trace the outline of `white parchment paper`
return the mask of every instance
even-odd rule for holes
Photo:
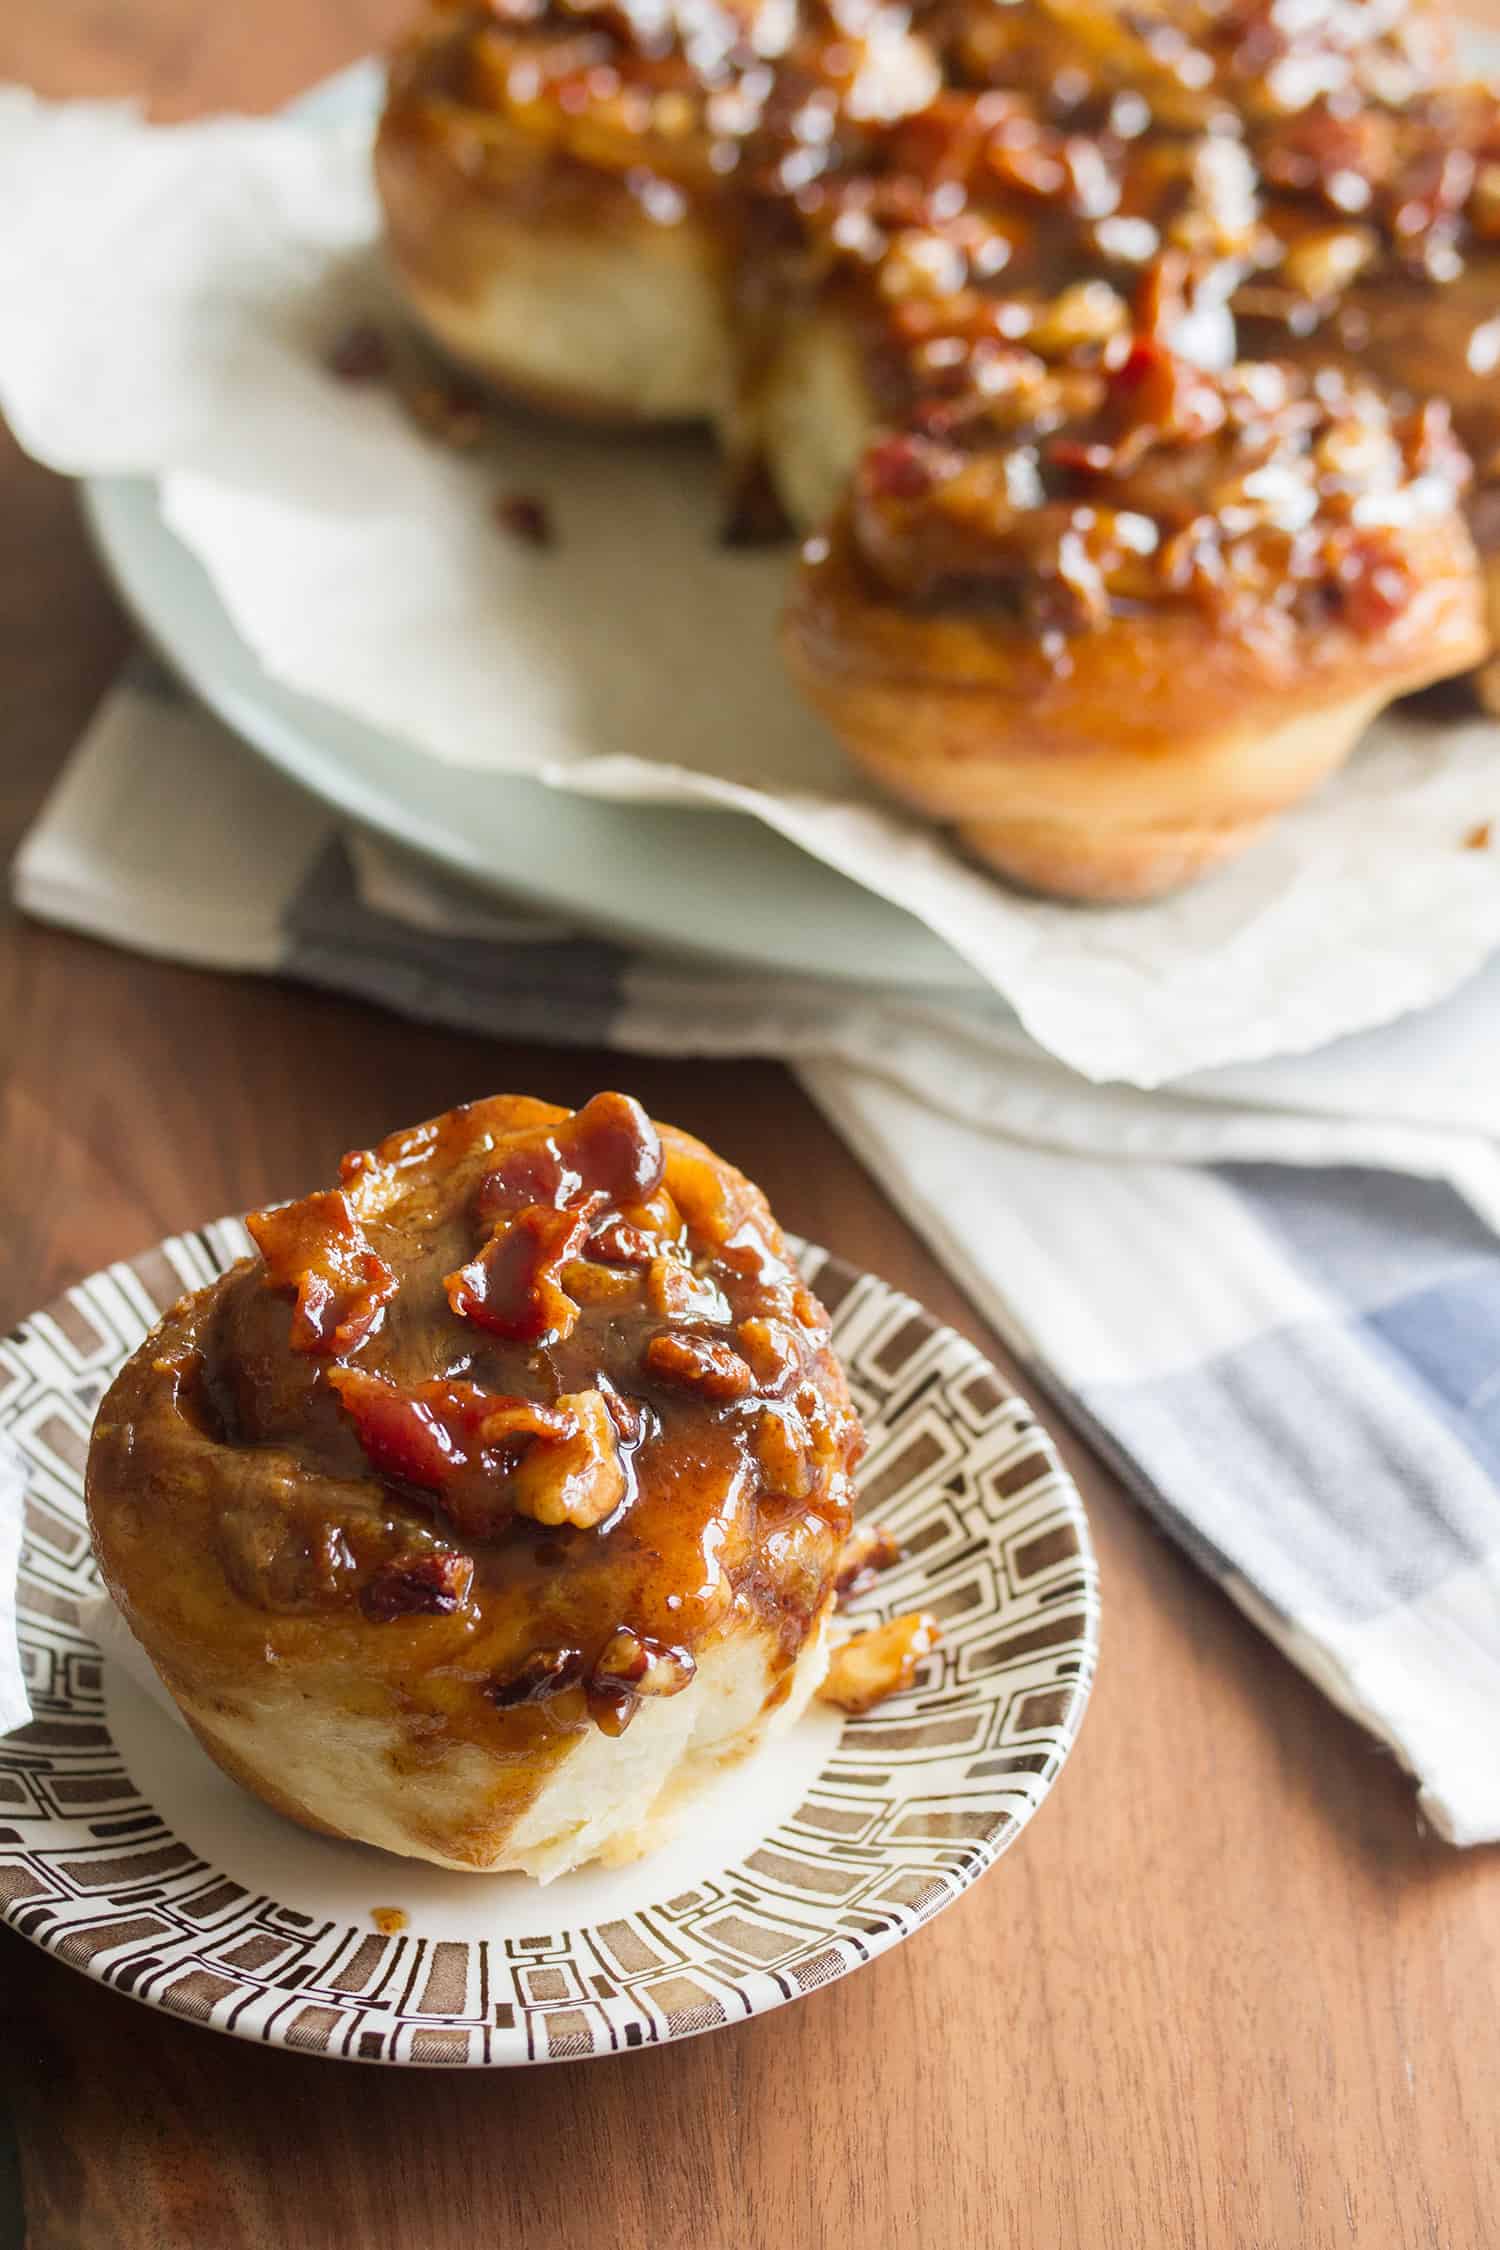
[[[135,473],[160,478],[166,520],[207,568],[229,612],[271,676],[484,777],[522,771],[591,795],[736,806],[923,919],[1012,1002],[1033,1038],[1085,1075],[1149,1086],[1199,1069],[1305,1050],[1440,998],[1500,946],[1500,849],[1466,849],[1466,839],[1500,816],[1500,728],[1492,721],[1403,713],[1382,723],[1347,773],[1236,866],[1181,897],[1146,909],[1081,910],[1022,899],[967,866],[929,829],[892,810],[864,786],[785,681],[774,643],[789,557],[722,549],[713,454],[697,438],[603,440],[516,418],[478,456],[454,454],[423,435],[387,391],[336,383],[322,358],[349,318],[386,306],[365,126],[234,119],[163,130],[116,105],[48,105],[4,89],[0,110],[0,402],[23,446],[66,474]],[[516,545],[493,524],[492,499],[514,489],[541,494],[557,520],[558,544],[542,554]]]

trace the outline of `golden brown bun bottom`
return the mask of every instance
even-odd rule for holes
[[[646,213],[623,179],[558,158],[530,157],[519,149],[514,179],[471,178],[442,140],[388,113],[378,137],[375,162],[392,262],[409,303],[431,335],[455,360],[507,394],[549,411],[603,423],[660,423],[717,419],[731,394],[730,340],[723,233],[688,207],[677,223],[663,224]]]
[[[1176,609],[1115,619],[1070,643],[1062,666],[1051,667],[1027,628],[999,620],[920,612],[876,592],[860,573],[841,525],[830,540],[810,543],[785,621],[785,650],[795,680],[853,757],[894,797],[944,825],[986,865],[1038,892],[1100,903],[1154,899],[1240,852],[1271,818],[1306,796],[1343,763],[1371,719],[1389,700],[1477,662],[1487,645],[1470,543],[1456,525],[1432,534],[1421,557],[1422,576],[1409,605],[1381,635],[1359,637],[1333,624],[1253,638],[1218,631],[1200,614]]]

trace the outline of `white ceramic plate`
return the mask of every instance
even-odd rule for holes
[[[624,804],[550,788],[536,780],[449,767],[356,719],[274,682],[236,630],[204,569],[163,523],[153,482],[105,478],[84,484],[85,519],[123,599],[166,661],[228,726],[295,781],[354,820],[487,889],[631,941],[778,969],[921,988],[979,987],[982,980],[924,925],[808,855],[749,816],[709,809]]]
[[[475,774],[445,767],[386,734],[272,680],[229,618],[205,570],[163,523],[153,482],[98,478],[83,485],[86,520],[122,597],[164,658],[232,729],[297,782],[354,820],[486,888],[631,940],[800,973],[814,962],[823,975],[922,988],[978,987],[983,980],[922,923],[814,859],[748,816],[714,810],[630,805],[588,799],[523,777]],[[381,71],[368,61],[317,87],[294,106],[316,121],[370,115],[381,100]]]
[[[863,1608],[881,1616],[923,1605],[939,1615],[945,1637],[912,1689],[857,1720],[817,1711],[780,1746],[733,1772],[677,1841],[626,1870],[583,1870],[544,1888],[518,1876],[465,1876],[301,1831],[238,1789],[80,1628],[80,1607],[99,1593],[81,1497],[88,1433],[103,1389],[162,1309],[245,1253],[244,1230],[226,1221],[94,1275],[0,1342],[0,1422],[28,1461],[28,1515],[19,1591],[19,1632],[35,1719],[0,1743],[0,1913],[23,1935],[103,1983],[184,2019],[260,2043],[353,2060],[432,2066],[511,2065],[600,2055],[700,2033],[779,2006],[871,1960],[949,1904],[1011,1844],[1055,1779],[1083,1718],[1098,1636],[1095,1571],[1082,1506],[1045,1433],[974,1348],[907,1298],[812,1249],[801,1255],[824,1301],[872,1444],[862,1474],[862,1506],[899,1531],[906,1555]],[[407,1926],[383,1935],[374,1910],[395,1908]]]

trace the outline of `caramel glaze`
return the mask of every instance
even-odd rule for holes
[[[339,1187],[250,1220],[261,1254],[179,1303],[121,1372],[100,1410],[87,1476],[90,1513],[104,1576],[170,1682],[176,1668],[243,1698],[265,1668],[294,1667],[337,1681],[336,1708],[402,1713],[403,1755],[417,1766],[457,1738],[521,1763],[527,1778],[590,1723],[619,1734],[647,1696],[682,1691],[714,1636],[748,1625],[762,1628],[774,1703],[829,1601],[851,1519],[852,1471],[863,1443],[821,1307],[799,1279],[761,1193],[689,1136],[653,1125],[632,1099],[604,1093],[576,1113],[512,1096],[476,1102],[344,1159]]]
[[[1426,7],[1346,0],[1292,12],[1270,0],[1153,0],[1130,10],[1096,0],[940,0],[912,11],[870,4],[498,0],[432,10],[397,60],[383,135],[437,135],[479,172],[547,156],[545,195],[567,198],[621,180],[668,226],[691,204],[722,231],[743,372],[735,451],[787,325],[828,307],[858,343],[874,434],[848,509],[852,560],[875,594],[962,612],[988,606],[1037,626],[1057,662],[1073,637],[1145,606],[1205,610],[1221,632],[1256,631],[1257,604],[1378,636],[1408,598],[1431,525],[1452,516],[1471,470],[1446,429],[1449,402],[1481,476],[1471,520],[1483,535],[1497,513],[1496,244],[1500,237],[1500,109],[1492,90],[1453,83],[1444,19]],[[1292,377],[1239,360],[1296,362]]]

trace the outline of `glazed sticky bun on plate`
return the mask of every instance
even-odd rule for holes
[[[713,423],[724,445],[733,535],[805,534],[785,629],[792,673],[857,763],[1005,876],[1062,897],[1149,898],[1231,856],[1336,767],[1386,702],[1439,678],[1485,666],[1500,619],[1500,99],[1457,74],[1448,19],[1434,6],[1374,0],[767,0],[452,0],[429,10],[396,57],[376,157],[393,261],[413,308],[442,344],[500,388],[568,414]]]
[[[602,1093],[576,1112],[509,1095],[473,1103],[344,1158],[338,1185],[249,1220],[259,1253],[176,1306],[125,1366],[99,1410],[88,1466],[89,1517],[104,1581],[195,1734],[220,1765],[268,1804],[306,1825],[462,1870],[517,1869],[545,1879],[588,1860],[632,1857],[723,1767],[795,1720],[816,1691],[854,1711],[910,1680],[936,1633],[926,1617],[899,1618],[830,1650],[830,1617],[895,1551],[879,1527],[852,1528],[855,1468],[864,1442],[822,1308],[801,1280],[762,1194],[730,1166],[623,1095]]]

